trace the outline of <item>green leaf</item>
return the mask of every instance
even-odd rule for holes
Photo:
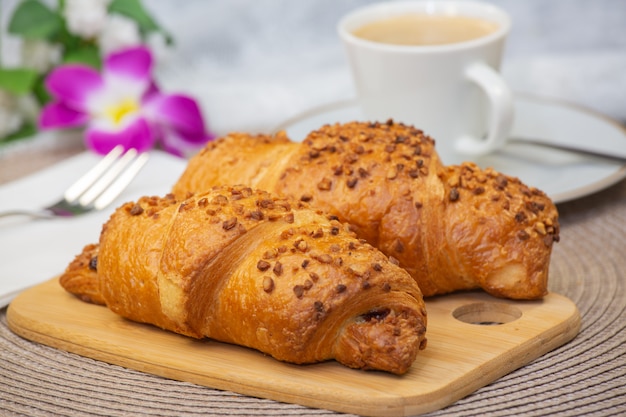
[[[21,3],[15,11],[9,23],[8,32],[28,39],[50,39],[61,27],[62,21],[61,17],[37,0],[26,0]]]
[[[152,18],[141,4],[139,0],[113,0],[109,6],[109,11],[124,15],[136,21],[140,29],[147,31],[155,31],[160,29],[156,22]]]
[[[101,60],[98,48],[94,45],[90,44],[85,44],[87,45],[82,45],[73,49],[66,50],[63,58],[64,63],[79,63],[87,65],[100,70],[101,64]]]
[[[140,0],[113,0],[109,6],[109,12],[121,14],[135,21],[139,27],[140,31],[145,34],[154,31],[161,32],[165,37],[167,43],[170,44],[174,41],[171,36],[159,26],[142,5]]]
[[[41,75],[36,81],[33,90],[33,94],[39,105],[43,107],[46,104],[52,100],[52,97],[48,91],[45,85],[45,75]]]
[[[30,69],[21,68],[15,69],[6,69],[0,68],[0,88],[16,95],[23,95],[31,92],[37,79],[38,75],[37,71]]]

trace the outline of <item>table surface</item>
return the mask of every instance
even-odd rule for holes
[[[190,92],[200,98],[213,129],[221,134],[232,130],[263,131],[308,108],[353,96],[350,79],[333,29],[337,19],[348,10],[369,1],[339,0],[253,2],[249,0],[229,2],[207,1],[170,2],[154,0],[149,3],[157,17],[177,38],[176,50],[167,56],[161,75],[169,90]],[[596,415],[626,415],[626,181],[621,181],[607,189],[559,206],[562,236],[553,253],[549,289],[574,300],[582,316],[582,330],[574,340],[433,415],[441,416]],[[6,309],[0,310],[0,415],[104,415],[108,416],[137,415],[330,415],[335,413],[240,395],[158,377],[74,355],[23,340],[7,329]],[[512,12],[515,27],[503,71],[516,90],[543,94],[587,106],[625,123],[626,119],[626,41],[621,34],[626,23],[626,3],[619,0],[554,0],[550,2],[501,0],[492,1]],[[0,184],[25,176],[83,150],[78,142],[33,149],[18,149],[0,154]]]
[[[607,189],[577,200],[559,205],[560,219],[562,225],[561,240],[555,247],[552,258],[549,290],[566,296],[576,303],[582,316],[582,329],[574,340],[433,415],[449,416],[490,415],[504,416],[531,415],[623,415],[626,411],[626,261],[623,251],[626,245],[626,180]],[[0,313],[0,409],[10,415],[162,415],[166,416],[187,415],[331,415],[331,411],[310,409],[295,405],[254,398],[162,378],[92,360],[27,341],[13,334],[7,327],[5,308]],[[64,150],[57,153],[46,151],[44,156],[30,151],[27,156],[15,155],[0,162],[4,167],[19,166],[22,175],[35,171],[56,158],[65,158],[73,150]]]

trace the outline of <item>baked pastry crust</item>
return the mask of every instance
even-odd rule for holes
[[[320,362],[332,359],[352,368],[381,370],[397,374],[405,373],[426,344],[426,311],[420,290],[409,274],[368,243],[357,238],[345,225],[302,202],[295,202],[243,186],[219,187],[181,199],[169,195],[163,198],[145,197],[119,207],[103,227],[98,245],[88,245],[59,279],[63,288],[85,300],[104,304],[115,313],[134,321],[153,324],[164,329],[196,338],[204,337],[257,349],[279,360],[299,364]]]
[[[560,239],[557,207],[542,191],[524,184],[518,179],[468,162],[455,166],[444,166],[435,149],[435,141],[416,128],[391,121],[386,123],[369,123],[355,122],[322,126],[308,135],[302,143],[291,142],[284,132],[268,135],[231,134],[211,143],[190,160],[187,168],[172,189],[175,195],[182,196],[220,184],[245,184],[309,203],[334,215],[341,221],[350,224],[356,234],[398,261],[416,280],[425,296],[481,288],[494,296],[518,299],[535,299],[546,295],[552,244]]]

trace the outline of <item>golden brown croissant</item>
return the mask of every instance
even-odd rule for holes
[[[420,290],[408,273],[335,219],[300,202],[296,203],[245,187],[217,187],[181,201],[170,195],[164,198],[146,197],[119,207],[103,227],[98,245],[88,245],[59,279],[65,289],[88,301],[106,304],[113,312],[135,321],[148,323],[195,338],[207,337],[260,350],[279,360],[295,363],[311,363],[333,359],[349,367],[381,370],[401,374],[408,370],[420,349],[425,347],[426,313]]]
[[[282,131],[275,136],[231,134],[210,144],[190,160],[187,168],[173,188],[175,194],[180,196],[219,184],[244,184],[295,198],[325,210],[352,225],[358,237],[365,239],[386,254],[395,258],[417,281],[424,296],[480,287],[492,295],[517,299],[535,299],[546,294],[550,257],[553,244],[559,237],[558,213],[554,204],[544,193],[491,169],[481,169],[473,163],[444,167],[435,150],[433,140],[415,128],[390,121],[386,123],[356,123],[326,125],[308,135],[302,143],[292,143]]]

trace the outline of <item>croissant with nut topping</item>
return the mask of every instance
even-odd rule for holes
[[[408,370],[420,349],[425,347],[426,313],[420,290],[409,274],[334,218],[301,202],[294,202],[245,187],[217,187],[182,200],[170,195],[163,198],[145,197],[119,207],[104,226],[98,244],[87,245],[61,276],[60,283],[68,291],[87,301],[105,305],[114,312],[131,320],[147,323],[195,338],[207,338],[257,349],[282,361],[301,364],[335,359],[348,367],[381,370],[401,375]]]
[[[270,136],[264,135],[232,134],[213,142],[191,159],[187,168],[173,188],[175,195],[204,190],[216,184],[243,184],[298,199],[325,210],[352,226],[357,235],[393,258],[415,278],[424,296],[448,293],[453,291],[480,288],[495,296],[517,299],[536,299],[546,294],[552,244],[559,239],[558,213],[554,204],[543,192],[525,185],[518,179],[469,163],[444,167],[438,156],[432,139],[416,128],[390,121],[386,123],[357,123],[327,125],[309,134],[302,143],[291,142],[283,132]]]

